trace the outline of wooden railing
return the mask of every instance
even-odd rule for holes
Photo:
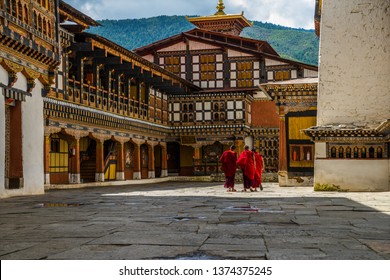
[[[149,114],[149,105],[140,101],[131,99],[121,95],[115,94],[104,89],[95,87],[87,84],[82,84],[78,81],[69,78],[68,100],[72,102],[80,104],[93,108],[129,117],[141,119],[148,120]]]

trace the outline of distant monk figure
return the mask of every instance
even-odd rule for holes
[[[249,189],[251,191],[255,191],[252,189],[255,173],[253,155],[251,151],[249,150],[249,146],[245,146],[243,151],[240,155],[238,159],[237,163],[242,170],[243,174],[244,183],[244,187],[243,191],[245,192]]]
[[[236,168],[237,164],[236,165],[237,159],[237,153],[235,152],[236,146],[232,145],[229,150],[225,151],[220,158],[220,160],[222,163],[222,169],[225,174],[225,182],[224,187],[228,189],[227,192],[232,192],[236,191],[234,187],[235,181]]]
[[[260,190],[263,190],[262,181],[262,173],[265,169],[264,162],[264,160],[261,154],[256,152],[256,148],[253,148],[252,150],[254,159],[255,169],[255,175],[254,182],[253,186],[255,191],[260,187]]]

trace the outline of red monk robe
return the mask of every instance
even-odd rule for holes
[[[254,163],[253,156],[252,152],[248,149],[246,148],[240,155],[237,161],[237,163],[242,170],[243,170],[244,182],[244,191],[251,188],[252,187],[255,174]]]
[[[256,188],[260,187],[261,191],[263,189],[262,186],[262,173],[264,170],[264,165],[263,158],[259,153],[255,152],[254,154],[255,168],[255,174],[254,183],[253,187]]]
[[[254,167],[254,162],[252,154],[253,153],[249,150],[244,150],[240,155],[237,161],[237,163],[244,172],[244,175],[250,179],[254,179],[255,172]]]
[[[238,153],[234,152],[235,147],[234,146],[229,150],[225,151],[220,158],[220,160],[222,163],[222,170],[224,171],[226,180],[225,181],[224,187],[228,189],[228,191],[235,191],[234,186],[235,182],[236,164],[237,158],[237,154]]]
[[[226,177],[235,177],[236,169],[237,153],[231,150],[228,150],[224,152],[220,158],[221,163],[222,161],[222,169],[224,172]]]

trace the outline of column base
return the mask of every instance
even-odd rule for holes
[[[148,174],[148,178],[151,179],[155,178],[155,171],[149,171]]]
[[[81,182],[81,178],[80,174],[69,174],[69,183],[72,184],[80,184]]]
[[[44,184],[49,185],[50,183],[50,173],[45,173],[44,176]]]
[[[116,180],[119,181],[124,181],[125,179],[125,173],[123,172],[118,172],[120,171],[116,172]]]
[[[161,173],[161,177],[168,177],[168,170],[162,170]]]
[[[95,182],[103,182],[105,181],[104,174],[105,173],[95,173]]]
[[[136,180],[140,180],[141,178],[141,172],[133,172],[133,179]]]

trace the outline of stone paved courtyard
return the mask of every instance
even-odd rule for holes
[[[271,259],[275,260],[322,259],[390,259],[390,193],[357,193],[315,192],[310,188],[280,188],[277,184],[267,183],[263,192],[249,193],[237,192],[227,193],[221,183],[201,182],[165,182],[156,180],[151,184],[134,183],[126,186],[91,187],[82,189],[50,190],[44,195],[9,198],[0,200],[0,259],[69,259],[73,260],[86,259],[134,260],[139,259]]]

